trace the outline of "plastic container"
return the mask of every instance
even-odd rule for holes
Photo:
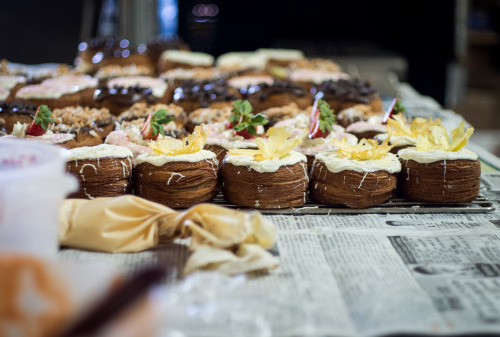
[[[0,253],[11,252],[30,254],[45,258],[55,258],[59,249],[58,238],[58,216],[60,205],[66,196],[77,189],[78,185],[76,178],[65,174],[65,157],[63,148],[53,145],[24,140],[0,139]]]

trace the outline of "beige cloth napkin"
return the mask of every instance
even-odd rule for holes
[[[226,274],[234,274],[278,267],[278,260],[266,250],[274,245],[276,238],[276,227],[256,211],[242,212],[211,204],[199,204],[181,212],[175,211],[163,205],[130,195],[108,198],[96,198],[92,200],[76,199],[65,199],[60,212],[59,241],[62,246],[106,252],[137,252],[152,248],[161,243],[170,241],[176,238],[191,237],[190,248],[193,252],[186,263],[184,274],[188,274],[198,270],[218,270]]]

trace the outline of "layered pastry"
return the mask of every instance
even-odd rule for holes
[[[12,138],[16,138],[30,141],[34,141],[61,146],[70,149],[75,143],[75,134],[67,133],[55,133],[49,129],[50,123],[54,123],[56,121],[52,117],[52,113],[45,104],[37,108],[32,120],[28,123],[23,123],[17,122],[13,127],[11,135],[4,136],[5,139]]]
[[[227,81],[224,79],[220,79],[215,81],[193,81],[189,80],[181,83],[181,85],[175,89],[172,103],[181,106],[189,115],[191,112],[200,108],[222,108],[232,106],[233,102],[241,97],[241,96],[237,90],[227,85]]]
[[[216,67],[222,71],[228,74],[238,76],[236,75],[255,74],[263,74],[266,72],[267,58],[265,54],[254,52],[229,52],[221,55],[217,57],[216,62]]]
[[[28,85],[23,87],[16,92],[15,99],[36,105],[46,105],[51,109],[82,105],[87,106],[92,106],[93,102],[92,98],[94,90],[97,86],[97,79],[86,75],[67,75],[58,77],[47,79],[38,84]]]
[[[203,68],[201,67],[195,67],[191,68],[177,68],[165,71],[158,77],[166,81],[169,87],[169,91],[173,94],[178,87],[185,81],[197,81],[212,82],[226,77],[221,71],[214,67]],[[170,98],[173,100],[173,97]]]
[[[397,185],[397,175],[401,170],[401,165],[395,154],[389,153],[390,147],[387,143],[380,145],[374,140],[361,139],[355,146],[349,145],[344,139],[340,142],[333,140],[336,149],[322,152],[317,154],[311,171],[310,196],[319,203],[334,205],[338,204],[353,208],[368,208],[382,203],[390,199]]]
[[[4,127],[9,134],[13,132],[14,126],[16,123],[25,124],[30,124],[33,120],[35,116],[37,110],[37,106],[33,104],[28,104],[21,101],[14,101],[10,103],[0,103],[0,118],[4,119],[5,123]]]
[[[115,119],[106,108],[93,108],[77,106],[70,106],[60,109],[54,109],[52,113],[53,123],[49,126],[49,130],[57,134],[64,133],[74,134],[74,140],[66,145],[67,147],[72,148],[86,146],[92,146],[102,144],[107,136],[115,128]]]
[[[134,171],[134,193],[139,196],[152,201],[157,202],[172,208],[187,208],[196,204],[210,201],[216,196],[219,177],[219,164],[214,153],[203,149],[204,143],[208,133],[208,126],[198,126],[190,136],[182,140],[170,138],[162,138],[151,144],[152,152],[139,155],[136,159],[136,165]]]
[[[309,181],[305,156],[292,150],[302,141],[298,137],[290,138],[291,133],[284,127],[271,127],[267,133],[267,139],[259,138],[255,139],[258,149],[254,150],[244,149],[231,149],[225,157],[221,167],[222,189],[226,200],[231,203],[252,208],[263,209],[276,209],[296,207],[303,205],[307,199]]]
[[[441,125],[432,126],[430,133],[420,134],[417,138],[416,147],[402,149],[398,153],[402,166],[398,181],[398,191],[402,197],[411,200],[426,202],[451,203],[465,203],[470,202],[477,198],[480,186],[481,167],[477,154],[464,148],[473,132],[473,128],[464,128],[465,123],[461,122],[459,126],[452,131],[451,140],[446,129]]]
[[[118,115],[133,105],[138,102],[151,104],[160,103],[169,103],[168,101],[170,96],[166,82],[161,79],[145,76],[128,76],[115,78],[108,81],[106,86],[101,86],[94,92],[94,100],[98,106],[108,108],[113,115]]]
[[[245,100],[237,100],[234,103],[227,121],[212,123],[210,130],[209,135],[206,141],[205,149],[215,153],[221,163],[229,149],[241,149],[258,148],[254,140],[258,137],[265,137],[263,126],[268,122],[262,114],[252,114],[253,109],[250,103]]]
[[[160,56],[157,66],[158,72],[161,74],[168,70],[179,68],[186,68],[188,69],[197,67],[204,68],[209,68],[214,66],[215,58],[211,55],[206,53],[182,50],[165,50]]]
[[[201,108],[194,111],[190,113],[186,125],[186,129],[188,132],[192,132],[196,126],[203,124],[213,124],[222,123],[222,124],[226,123],[231,114],[232,107],[224,107],[219,109],[215,108]]]
[[[0,119],[0,137],[3,137],[7,135],[8,134],[5,127],[5,120],[1,118]]]
[[[1,75],[0,76],[0,102],[10,103],[15,97],[15,95],[19,89],[27,85],[27,80],[25,76]]]
[[[160,37],[156,37],[149,40],[146,45],[146,54],[149,56],[151,64],[155,67],[155,71],[159,74],[160,73],[157,69],[160,57],[163,52],[167,50],[190,50],[189,45],[181,38],[177,36],[162,36]]]
[[[338,123],[345,127],[345,131],[354,135],[359,139],[365,138],[368,139],[373,139],[376,135],[386,133],[387,129],[386,125],[383,123],[384,113],[374,111],[372,105],[362,104],[357,104],[349,108],[343,110],[338,113],[337,117]]]
[[[67,151],[66,162],[67,172],[75,176],[79,182],[79,190],[68,197],[75,198],[93,199],[97,197],[113,197],[125,194],[130,193],[132,188],[132,176],[133,166],[132,161],[133,155],[129,149],[114,145],[103,144],[95,146],[75,148]]]
[[[256,112],[260,112],[273,107],[279,107],[287,105],[293,102],[301,109],[305,109],[312,104],[312,98],[306,88],[293,82],[280,80],[275,79],[271,84],[265,82],[248,86],[245,91],[244,98],[250,101]]]
[[[95,73],[94,77],[98,80],[100,84],[104,85],[111,79],[119,77],[136,76],[153,76],[154,74],[153,70],[150,67],[142,65],[131,64],[131,65],[122,66],[116,65],[110,65],[102,67]]]
[[[176,133],[178,130],[174,121],[175,117],[169,110],[163,108],[156,111],[149,111],[146,118],[138,118],[127,121],[124,120],[119,124],[120,128],[112,132],[106,137],[105,142],[107,144],[112,144],[126,147],[132,151],[134,158],[143,153],[151,152],[149,145],[151,141],[171,135],[180,136]]]
[[[334,81],[330,80],[322,82],[321,84],[315,85],[311,88],[311,93],[314,95],[320,94],[323,99],[329,103],[336,113],[353,106],[357,104],[366,104],[372,106],[373,111],[383,113],[382,102],[381,98],[376,88],[367,81],[356,78],[354,79],[341,79]]]
[[[302,137],[302,143],[295,148],[294,150],[303,154],[307,157],[308,172],[310,171],[316,154],[333,147],[332,140],[335,139],[339,140],[346,139],[347,143],[354,146],[358,141],[357,137],[346,132],[342,126],[336,124],[336,120],[333,111],[325,101],[319,99],[314,102],[313,106],[309,110],[309,115],[302,113],[293,118],[283,120],[275,124],[275,126],[284,126],[293,127],[293,135]]]

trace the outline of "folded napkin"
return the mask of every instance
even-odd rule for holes
[[[279,261],[266,250],[274,245],[276,237],[276,227],[257,211],[242,212],[211,204],[199,204],[181,212],[176,211],[160,204],[131,195],[110,198],[104,197],[91,200],[77,199],[65,199],[60,212],[59,241],[62,246],[106,252],[136,252],[145,250],[174,239],[191,237],[190,249],[192,252],[185,266],[184,275],[198,270],[219,270],[226,274],[234,274],[277,267]]]

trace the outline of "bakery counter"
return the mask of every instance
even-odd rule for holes
[[[61,280],[72,280],[75,302],[85,302],[89,310],[82,321],[70,322],[74,332],[105,325],[120,315],[121,319],[113,327],[130,335],[173,336],[372,336],[399,335],[458,335],[498,334],[500,328],[500,159],[472,141],[466,147],[478,154],[481,171],[479,196],[470,202],[445,203],[411,202],[395,194],[385,203],[360,209],[318,204],[309,199],[303,206],[274,210],[255,210],[227,203],[220,194],[209,204],[200,204],[186,210],[176,210],[129,195],[116,202],[111,198],[100,204],[96,200],[70,199],[61,212],[59,238],[64,243],[57,252],[57,264],[79,266],[75,271],[65,271]],[[401,83],[396,93],[404,102],[410,117],[441,118],[447,128],[452,129],[464,119],[459,114],[442,108],[430,98],[421,96],[409,84]],[[119,311],[140,296],[147,307],[135,304],[129,316]],[[111,242],[115,246],[105,248],[113,253],[99,251],[90,247],[101,247]],[[383,106],[387,107],[392,97],[383,97]],[[103,232],[96,231],[96,224],[102,224]],[[128,167],[126,159],[117,167]],[[58,293],[51,288],[50,294]]]

